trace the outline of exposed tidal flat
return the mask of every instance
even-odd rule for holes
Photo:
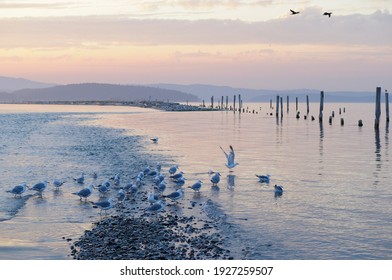
[[[7,125],[2,127],[1,172],[4,190],[20,182],[33,182],[60,177],[69,178],[79,176],[83,170],[86,174],[86,183],[82,186],[69,179],[57,192],[50,184],[41,198],[28,193],[21,201],[5,193],[1,196],[2,204],[1,258],[34,259],[66,258],[87,259],[229,259],[390,259],[392,246],[390,217],[391,209],[389,130],[386,125],[376,133],[373,128],[374,104],[346,104],[345,125],[341,127],[336,119],[330,126],[326,119],[322,126],[317,122],[295,118],[295,112],[291,112],[278,121],[269,114],[268,104],[253,104],[259,115],[217,111],[205,112],[169,112],[117,106],[70,106],[46,105],[32,113],[6,113],[1,115]],[[177,163],[187,180],[184,186],[184,198],[176,203],[167,199],[164,211],[152,214],[144,210],[150,205],[146,198],[153,186],[152,178],[146,178],[139,192],[101,216],[99,211],[71,194],[90,183],[98,184],[119,172],[124,183],[134,180],[135,176],[148,165],[153,167],[160,162],[165,173],[171,165]],[[224,165],[225,158],[219,146],[227,150],[229,145],[233,145],[239,165],[230,173]],[[221,181],[215,189],[209,180],[208,169],[221,172]],[[271,174],[271,184],[260,184],[254,174]],[[185,187],[200,179],[204,183],[199,193]],[[273,184],[283,185],[284,193],[280,196],[274,195]],[[165,195],[177,188],[170,180]],[[338,110],[337,105],[326,104],[326,111]],[[88,200],[95,201],[101,199],[95,191]],[[357,127],[357,119],[363,119],[364,127]],[[159,137],[158,143],[152,143],[150,137]],[[50,106],[60,106],[61,112],[55,110]],[[113,188],[110,196],[115,196],[117,190]],[[97,180],[90,175],[97,171]]]

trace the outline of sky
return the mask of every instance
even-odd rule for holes
[[[90,82],[125,84],[175,83],[180,84],[208,84],[261,89],[297,89],[306,88],[330,91],[373,91],[375,87],[392,88],[392,0],[330,0],[326,1],[306,0],[299,1],[253,0],[151,0],[141,1],[119,0],[84,0],[80,1],[56,0],[0,1],[0,76],[19,77],[45,82],[64,84]],[[290,9],[301,12],[296,15],[291,15]],[[324,16],[323,12],[332,12],[332,17]]]

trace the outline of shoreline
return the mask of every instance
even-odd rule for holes
[[[0,104],[28,104],[51,105],[84,105],[107,106],[127,106],[153,109],[165,111],[176,112],[206,111],[220,111],[220,109],[200,106],[182,104],[175,102],[153,101],[38,101],[34,102],[1,102]]]

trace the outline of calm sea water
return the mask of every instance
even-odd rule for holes
[[[242,258],[255,259],[391,259],[392,255],[392,177],[389,150],[389,130],[383,118],[379,132],[374,131],[374,104],[330,104],[326,103],[323,126],[316,121],[296,119],[293,109],[280,120],[268,115],[270,104],[249,104],[250,110],[255,109],[259,114],[241,114],[230,112],[162,112],[129,108],[113,108],[68,106],[55,109],[47,106],[22,108],[17,114],[17,107],[5,109],[6,104],[0,107],[2,121],[0,170],[2,181],[1,189],[5,190],[22,181],[32,182],[79,175],[82,170],[88,173],[97,171],[102,179],[115,173],[130,175],[130,157],[144,157],[151,153],[150,161],[162,161],[165,168],[176,161],[185,173],[189,185],[199,178],[205,183],[197,198],[190,189],[186,191],[184,201],[196,200],[202,204],[210,198],[227,216],[228,226],[225,231],[235,244],[242,244],[238,248]],[[0,258],[63,258],[68,245],[60,240],[62,236],[78,236],[97,217],[97,210],[80,203],[69,193],[81,187],[70,183],[59,193],[47,190],[43,200],[32,196],[18,201],[0,189],[1,209]],[[227,150],[229,145],[233,145],[239,165],[230,173],[224,165],[225,158],[219,146]],[[218,188],[211,188],[207,172],[210,168],[223,174]],[[255,174],[271,174],[270,185],[259,183]],[[276,197],[273,190],[273,184],[284,185],[284,195]],[[332,125],[328,125],[328,117],[333,109],[336,113]],[[318,116],[317,105],[312,103],[310,115]],[[159,144],[153,144],[148,139],[153,136],[159,136]],[[365,125],[361,128],[356,125],[360,118]],[[340,117],[344,117],[345,125],[340,126]],[[339,116],[339,107],[347,109]],[[147,162],[142,161],[140,168]],[[185,208],[186,212],[195,211]]]

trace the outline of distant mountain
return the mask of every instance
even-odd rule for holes
[[[25,89],[13,92],[13,93],[5,96],[6,99],[12,96],[12,100],[5,100],[8,101],[20,102],[51,101],[129,101],[152,100],[176,102],[183,102],[187,101],[194,102],[199,101],[195,95],[185,93],[174,90],[162,89],[144,86],[120,85],[89,83],[83,84],[72,84],[39,89]]]
[[[215,101],[221,100],[221,97],[224,96],[224,101],[227,95],[229,98],[229,102],[232,102],[235,95],[241,94],[241,97],[244,102],[268,102],[272,99],[275,102],[277,94],[285,99],[286,99],[288,95],[291,101],[295,101],[296,96],[301,101],[306,100],[306,95],[308,95],[311,102],[318,102],[319,100],[320,90],[312,89],[279,90],[254,89],[236,88],[225,86],[218,86],[197,84],[189,85],[167,84],[154,84],[155,87],[166,89],[171,89],[193,94],[197,96],[208,104],[209,104],[212,95]],[[352,92],[343,91],[339,92],[325,92],[325,102],[373,102],[375,99],[375,92]]]
[[[37,82],[21,78],[15,78],[0,76],[0,92],[12,92],[23,89],[30,89],[45,88],[54,86],[54,84],[52,84]]]

